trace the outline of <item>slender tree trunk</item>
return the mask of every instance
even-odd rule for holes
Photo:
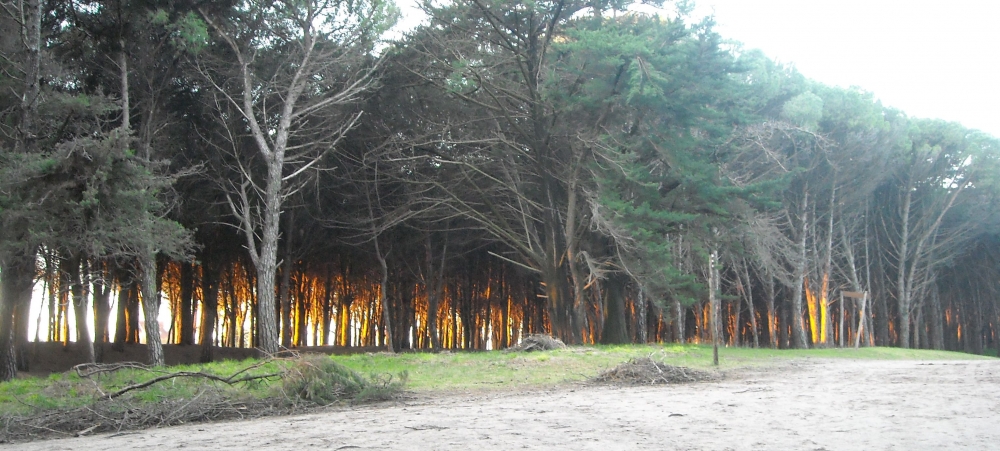
[[[838,345],[841,349],[845,347],[845,330],[847,310],[845,304],[843,292],[841,291],[839,301],[840,310],[839,317],[839,328],[837,336],[838,336]]]
[[[806,242],[808,230],[808,191],[804,191],[803,204],[801,210],[803,215],[801,225],[799,241],[799,261],[795,264],[796,277],[794,287],[791,287],[794,291],[791,310],[792,318],[792,330],[795,342],[795,347],[803,349],[808,348],[808,340],[806,334],[806,329],[803,323],[803,292],[805,285],[805,278],[807,251]]]
[[[95,358],[93,344],[88,326],[86,321],[89,308],[89,295],[85,291],[84,282],[81,278],[81,260],[77,255],[65,260],[66,266],[65,270],[69,275],[72,300],[76,322],[76,330],[77,334],[76,339],[77,345],[81,350],[87,363],[95,363]]]
[[[638,323],[637,327],[638,333],[639,343],[644,344],[648,342],[647,315],[647,304],[642,287],[637,285],[637,297]]]
[[[59,284],[58,268],[56,268],[55,259],[50,256],[52,255],[47,253],[45,257],[46,275],[48,282],[48,317],[47,326],[48,332],[47,336],[49,341],[56,342],[61,341],[61,337],[59,337],[59,329],[58,316],[57,312]]]
[[[834,169],[833,176],[828,214],[829,214],[828,222],[824,264],[822,270],[822,282],[819,302],[822,309],[821,316],[821,343],[827,345],[830,343],[832,335],[832,323],[830,313],[831,301],[829,285],[832,269],[834,226],[834,218],[836,210],[837,175],[837,171]]]
[[[29,293],[15,306],[14,317],[14,338],[15,354],[18,370],[26,372],[30,370],[29,333],[31,299],[33,293]]]
[[[742,264],[742,274],[745,293],[744,299],[746,303],[749,312],[751,328],[752,330],[754,348],[759,348],[760,346],[759,333],[753,301],[752,283],[750,278],[749,265],[744,258]]]
[[[214,338],[216,334],[216,327],[218,311],[218,302],[220,287],[220,271],[214,259],[210,258],[202,258],[202,310],[200,343],[202,348],[200,360],[203,364],[214,360]]]
[[[897,303],[899,324],[898,333],[899,347],[904,348],[910,348],[910,293],[905,283],[908,272],[908,264],[913,264],[908,261],[909,229],[909,224],[912,193],[912,184],[909,185],[904,197],[903,211],[901,215],[902,224],[899,240],[899,257],[897,263]]]
[[[195,283],[195,269],[193,264],[189,262],[183,262],[180,266],[180,301],[179,306],[180,324],[178,333],[179,337],[178,344],[183,345],[193,345],[195,342],[195,323],[194,319],[195,309],[194,299]]]
[[[297,283],[299,287],[294,298],[296,314],[295,316],[296,324],[293,335],[293,343],[297,346],[306,346],[308,333],[307,334],[308,315],[310,308],[310,302],[312,302],[312,297],[307,289],[301,286],[301,280]]]
[[[983,295],[981,289],[977,288],[974,295],[972,296],[973,304],[970,309],[970,315],[965,316],[971,319],[968,321],[970,341],[972,353],[980,355],[984,354],[984,345],[983,340],[984,336],[983,329],[984,329],[983,322],[984,316],[982,311]]]
[[[578,251],[578,243],[576,225],[578,212],[577,207],[576,176],[575,172],[567,187],[567,198],[566,221],[564,232],[566,245],[566,264],[568,265],[572,284],[573,297],[571,309],[571,321],[573,344],[583,344],[583,331],[586,327],[586,317],[585,313],[586,305],[584,290],[586,284],[580,266]],[[580,166],[578,162],[574,167],[574,172]]]
[[[860,307],[859,318],[857,332],[855,339],[855,349],[859,348],[864,334],[869,333],[865,326],[867,322],[866,319],[868,314],[867,309],[869,303],[867,291],[865,292],[860,300],[858,300]]]
[[[0,262],[3,272],[0,276],[0,381],[8,381],[13,379],[17,372],[17,358],[15,346],[15,331],[14,314],[16,309],[23,305],[28,306],[30,302],[35,272],[34,254],[9,255]]]
[[[780,334],[777,313],[775,307],[775,283],[774,278],[767,274],[762,274],[762,281],[765,293],[765,304],[767,311],[769,342],[772,349],[777,349],[779,346],[779,340]]]
[[[713,365],[719,366],[718,348],[720,337],[720,302],[717,293],[719,283],[718,260],[718,255],[717,251],[713,249],[710,255],[709,264],[709,285],[710,319],[711,338],[713,345]]]
[[[116,320],[116,333],[115,335],[113,349],[120,352],[124,350],[124,345],[128,339],[128,334],[130,329],[129,312],[129,306],[136,289],[134,282],[129,282],[127,286],[122,286],[119,292],[118,296]]]
[[[331,343],[331,327],[333,311],[333,301],[335,290],[334,277],[334,273],[332,269],[332,264],[327,263],[326,268],[326,275],[324,295],[322,310],[322,339],[321,344],[325,346],[337,343]]]
[[[935,281],[930,288],[931,330],[930,343],[932,349],[939,350],[944,350],[944,321],[940,299],[939,287]]]
[[[379,240],[376,234],[374,241],[377,259],[379,263],[381,271],[380,275],[379,298],[378,302],[381,307],[382,319],[384,330],[385,344],[387,352],[391,353],[395,352],[393,345],[393,337],[391,315],[392,310],[389,299],[388,292],[388,269],[385,255],[383,254],[379,245]]]
[[[164,366],[165,364],[158,319],[159,307],[159,301],[157,293],[157,283],[156,258],[152,250],[148,250],[139,259],[142,281],[141,285],[142,295],[142,306],[144,313],[144,319],[146,342],[148,353],[148,363],[152,366]]]
[[[427,326],[428,335],[430,335],[431,347],[436,350],[441,350],[441,342],[440,335],[438,331],[438,321],[440,301],[443,293],[444,272],[448,246],[447,235],[445,233],[440,260],[440,264],[436,266],[432,248],[431,234],[427,232],[425,244],[425,264],[427,268],[427,279],[425,283],[428,299]]]
[[[686,312],[685,308],[677,298],[673,301],[676,319],[675,323],[676,325],[677,341],[682,344],[686,342],[685,330]],[[684,234],[677,234],[677,249],[676,253],[678,270],[683,270],[684,248]]]
[[[281,343],[282,347],[287,348],[291,347],[293,332],[291,298],[290,296],[291,274],[293,267],[293,258],[292,254],[293,244],[294,214],[287,214],[286,232],[284,238],[285,251],[281,273],[281,282],[279,288],[279,292],[281,312]]]
[[[111,300],[112,284],[110,283],[108,271],[104,269],[94,277],[94,294],[93,292],[95,335],[95,362],[100,363],[104,362],[104,357],[105,344],[109,342],[109,323],[111,311]]]
[[[915,349],[920,349],[922,345],[922,338],[923,320],[923,314],[921,306],[919,304],[914,308],[913,323],[913,328],[912,347]]]

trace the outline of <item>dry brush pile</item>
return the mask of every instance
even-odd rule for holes
[[[507,352],[522,352],[545,351],[566,348],[566,344],[561,340],[550,335],[542,334],[532,334],[526,336],[516,345],[506,349]]]
[[[47,389],[53,396],[84,396],[93,400],[81,406],[69,408],[44,408],[31,405],[28,413],[0,415],[0,443],[20,442],[39,439],[81,436],[93,433],[122,433],[126,431],[191,423],[239,419],[251,419],[295,413],[321,406],[381,401],[394,398],[401,392],[406,381],[406,375],[362,375],[322,355],[295,356],[266,359],[245,367],[228,376],[199,371],[167,371],[134,363],[86,365],[75,368],[78,379],[53,383]],[[184,383],[191,396],[170,396],[172,384]],[[108,379],[122,371],[130,371],[125,384],[108,383]]]
[[[604,371],[590,381],[597,383],[625,385],[647,385],[687,383],[720,380],[721,376],[716,373],[671,365],[657,361],[649,357],[632,359],[611,369]]]

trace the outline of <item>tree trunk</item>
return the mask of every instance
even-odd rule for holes
[[[292,310],[290,292],[292,266],[293,262],[292,253],[292,238],[294,225],[293,214],[286,214],[287,219],[286,230],[284,237],[284,255],[281,273],[281,280],[279,288],[279,296],[281,312],[281,345],[285,348],[290,348],[292,344],[293,327],[292,322]]]
[[[433,250],[430,233],[426,235],[425,250],[425,264],[427,268],[427,279],[425,283],[428,299],[427,328],[431,343],[431,347],[436,350],[441,350],[441,342],[440,335],[438,331],[438,321],[440,301],[443,294],[445,262],[446,263],[448,244],[448,235],[445,233],[440,259],[440,264],[435,268],[435,260],[433,257]]]
[[[931,320],[930,343],[931,348],[937,350],[944,350],[944,320],[940,298],[939,288],[936,281],[930,285],[930,312]]]
[[[821,343],[824,345],[829,345],[833,332],[830,312],[831,302],[829,285],[832,269],[834,226],[834,218],[836,210],[837,171],[833,170],[833,177],[828,214],[829,214],[827,232],[827,238],[825,251],[825,257],[823,267],[822,281],[819,302],[822,309],[821,316]]]
[[[674,300],[673,303],[675,319],[675,326],[677,337],[677,342],[681,344],[686,343],[685,330],[686,314],[686,309],[679,300]]]
[[[273,157],[268,166],[268,177],[265,192],[265,205],[262,213],[263,219],[259,254],[255,260],[257,273],[257,301],[256,316],[257,346],[264,355],[274,355],[279,351],[280,345],[276,314],[275,289],[281,201],[282,158]],[[249,239],[253,241],[253,234],[251,230]]]
[[[89,293],[85,292],[84,282],[81,278],[81,259],[75,256],[65,260],[66,267],[65,270],[68,274],[70,279],[70,287],[74,312],[76,320],[76,330],[77,334],[76,339],[77,345],[81,350],[87,363],[96,363],[91,335],[86,321],[89,304]]]
[[[886,300],[886,293],[880,291],[877,302],[872,302],[871,308],[872,308],[874,315],[869,315],[874,317],[876,322],[876,344],[879,346],[887,346],[891,345],[891,338],[889,332],[889,322],[890,314],[888,302]],[[878,310],[874,310],[877,305]]]
[[[218,300],[220,288],[220,271],[213,259],[209,258],[202,258],[202,310],[200,343],[202,348],[200,360],[203,364],[214,360],[214,338],[216,334],[216,327],[218,311]]]
[[[718,255],[717,251],[713,249],[710,255],[709,264],[709,290],[711,339],[713,346],[713,365],[718,366],[719,362],[718,352],[720,321],[720,301],[718,298],[717,293],[719,282],[719,276],[717,259]]]
[[[333,309],[333,302],[335,290],[334,280],[334,274],[332,269],[333,265],[327,262],[326,269],[326,277],[323,304],[322,307],[322,338],[320,343],[325,346],[336,343],[331,343],[331,328]]]
[[[127,287],[123,284],[119,292],[118,297],[116,320],[116,331],[113,348],[119,352],[124,350],[124,345],[127,341],[129,328],[128,307],[130,303],[130,299],[135,289],[134,282],[129,282]]]
[[[624,344],[630,342],[626,329],[625,294],[626,286],[629,279],[622,275],[615,274],[609,277],[604,284],[606,288],[605,302],[606,304],[604,326],[602,331],[601,340],[601,344]]]
[[[860,306],[859,311],[859,318],[857,330],[857,334],[855,338],[855,349],[859,348],[864,335],[870,333],[866,328],[867,323],[866,319],[868,315],[867,308],[869,301],[867,292],[865,292],[860,300],[858,300]]]
[[[394,353],[391,314],[392,311],[388,294],[388,271],[386,259],[379,246],[379,240],[377,235],[375,235],[374,243],[377,257],[381,271],[380,275],[379,294],[379,299],[378,303],[381,308],[382,320],[384,331],[384,341],[387,352]]]
[[[141,299],[144,316],[146,342],[148,353],[148,363],[152,366],[164,366],[165,364],[158,319],[159,307],[159,300],[157,294],[157,284],[156,257],[152,251],[147,250],[139,259],[142,281],[141,286],[142,294]]]
[[[572,344],[583,344],[583,331],[586,327],[586,317],[585,313],[586,305],[584,293],[585,281],[580,266],[578,251],[578,243],[576,226],[577,218],[577,208],[576,175],[575,172],[568,184],[567,191],[566,223],[564,230],[566,246],[566,263],[569,268],[573,295],[571,311]],[[579,164],[574,165],[574,172],[578,168]]]
[[[99,363],[103,363],[104,344],[109,342],[110,338],[109,333],[109,325],[111,309],[111,299],[112,285],[109,280],[110,276],[107,270],[100,270],[94,279],[93,285],[94,291],[93,296],[95,323],[95,361]]]
[[[293,331],[292,342],[297,346],[306,346],[307,342],[307,323],[309,307],[309,302],[311,302],[311,298],[306,290],[299,286],[294,297],[295,311],[295,327]],[[298,285],[302,281],[297,281]]]
[[[972,353],[979,355],[984,354],[984,345],[983,341],[984,335],[984,327],[983,322],[984,316],[982,310],[983,296],[981,291],[977,288],[974,295],[972,296],[973,304],[969,310],[971,310],[970,314],[965,316],[971,320],[968,320],[970,341]]]
[[[775,306],[775,287],[774,278],[767,274],[763,274],[763,282],[765,293],[765,301],[767,312],[769,342],[772,349],[778,349],[780,335],[778,318]]]
[[[0,276],[0,381],[10,381],[17,375],[17,358],[15,346],[15,331],[14,314],[16,309],[29,305],[33,286],[35,271],[34,253],[30,254],[9,255],[0,262],[3,272]]]
[[[644,344],[648,342],[647,315],[647,303],[641,285],[637,287],[637,308],[638,312],[637,325],[638,339],[640,344]]]
[[[839,313],[839,327],[837,336],[838,338],[838,346],[844,349],[846,340],[845,337],[845,326],[847,321],[846,319],[847,311],[844,298],[843,292],[841,290],[839,301],[840,312]]]
[[[795,266],[796,276],[795,283],[792,289],[794,290],[791,313],[792,317],[792,331],[795,342],[795,347],[802,349],[808,349],[808,340],[806,334],[806,329],[803,323],[803,291],[805,288],[805,276],[807,252],[806,243],[808,228],[808,191],[805,191],[803,199],[803,205],[801,209],[803,215],[801,225],[799,241],[799,260]]]
[[[908,262],[909,224],[912,195],[912,183],[908,188],[904,197],[903,211],[901,215],[902,220],[899,244],[900,249],[897,264],[897,312],[899,324],[898,333],[899,347],[904,348],[910,348],[910,291],[907,286],[908,264],[915,266],[915,262]]]
[[[15,307],[14,316],[14,338],[15,354],[18,370],[26,372],[30,370],[29,333],[30,315],[31,299],[33,293],[29,293]]]
[[[179,312],[180,318],[179,337],[178,344],[183,345],[191,345],[195,344],[195,323],[194,319],[195,309],[194,297],[195,271],[194,265],[189,262],[182,262],[180,268],[180,301]]]
[[[753,338],[753,344],[754,348],[759,348],[760,346],[759,334],[755,311],[755,307],[753,303],[753,297],[752,284],[749,272],[749,266],[745,259],[742,262],[742,274],[745,293],[744,299],[748,307]]]

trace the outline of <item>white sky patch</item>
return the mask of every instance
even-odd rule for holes
[[[746,48],[758,48],[777,61],[793,65],[806,76],[829,85],[845,87],[856,86],[871,92],[887,106],[898,108],[913,117],[938,118],[956,122],[1000,137],[1000,28],[995,22],[1000,16],[1000,2],[985,0],[952,0],[948,2],[921,0],[900,1],[896,0],[698,0],[694,18],[714,14],[718,23],[717,29],[723,37],[743,42]],[[399,0],[403,16],[394,31],[401,33],[426,20],[413,0]]]
[[[759,48],[773,59],[793,65],[806,76],[826,84],[843,87],[856,86],[871,92],[887,106],[898,108],[913,117],[938,118],[956,122],[1000,137],[1000,61],[1000,28],[995,23],[1000,14],[1000,2],[967,0],[937,1],[913,0],[904,2],[884,0],[701,0],[694,16],[700,17],[714,13],[721,36],[743,42],[746,48]]]

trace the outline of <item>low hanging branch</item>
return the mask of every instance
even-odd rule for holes
[[[166,373],[146,381],[129,385],[110,393],[101,392],[102,397],[113,399],[131,391],[148,387],[161,382],[178,378],[200,378],[223,383],[230,385],[257,380],[268,380],[279,377],[283,373],[277,372],[262,374],[246,374],[271,362],[274,358],[263,360],[240,370],[226,377],[199,371],[182,371]],[[152,372],[159,372],[137,362],[122,362],[110,364],[82,364],[74,367],[74,371],[82,378],[89,378],[94,375],[109,373],[124,369],[137,369]]]

